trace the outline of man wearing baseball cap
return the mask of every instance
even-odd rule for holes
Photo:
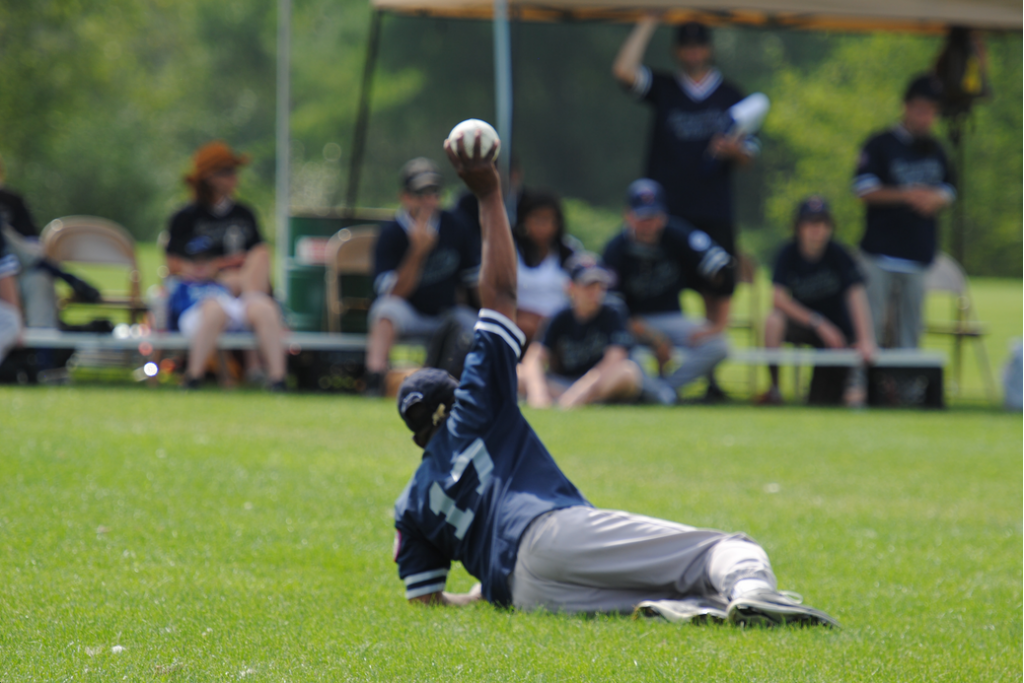
[[[880,345],[902,348],[917,348],[922,324],[925,273],[934,258],[937,247],[937,214],[953,202],[956,196],[952,171],[941,145],[931,132],[939,113],[942,97],[941,84],[932,74],[926,74],[913,78],[905,90],[902,121],[892,128],[869,139],[860,152],[852,188],[866,206],[866,229],[860,244],[876,338]],[[895,323],[888,334],[891,317]]]
[[[553,402],[566,409],[592,403],[629,401],[638,398],[644,383],[641,368],[629,358],[632,339],[623,316],[618,310],[605,303],[605,295],[614,278],[610,272],[600,265],[594,255],[584,252],[574,256],[566,263],[570,276],[568,291],[570,306],[555,314],[548,322],[541,339],[528,346],[521,368],[520,393],[525,394],[529,405],[536,408],[550,407]]]
[[[711,296],[726,298],[733,265],[733,259],[707,234],[682,220],[669,216],[660,184],[647,178],[633,182],[628,190],[623,230],[606,244],[603,260],[617,276],[616,288],[628,311],[630,328],[638,342],[651,348],[658,360],[662,375],[672,356],[673,346],[683,350],[683,362],[664,378],[673,395],[684,386],[710,373],[729,353],[723,333],[727,322],[728,305],[717,306],[710,309],[717,314],[709,322],[685,316],[679,303],[682,289],[700,281]]]
[[[366,394],[381,395],[384,390],[384,376],[387,371],[390,351],[396,340],[412,337],[420,338],[432,336],[453,320],[468,336],[475,321],[475,313],[456,298],[460,287],[475,287],[479,266],[479,242],[456,216],[439,208],[442,177],[436,163],[423,157],[410,160],[401,170],[400,208],[394,220],[382,226],[374,254],[374,289],[377,297],[369,312],[369,330],[366,361],[367,373]]]
[[[765,348],[778,348],[783,341],[816,347],[838,349],[851,347],[857,349],[865,362],[871,361],[876,349],[863,278],[854,260],[842,246],[832,240],[834,224],[828,205],[822,197],[816,195],[806,198],[798,207],[794,222],[794,239],[780,250],[776,260],[773,276],[773,309],[765,323]],[[862,407],[866,398],[866,376],[862,365],[847,372],[842,400],[850,407]],[[783,402],[779,389],[779,371],[777,366],[770,366],[771,388],[757,400],[761,405],[778,405]]]
[[[480,158],[479,143],[459,139],[456,150],[446,141],[446,151],[457,172],[479,199],[482,231],[482,263],[479,285],[482,308],[460,381],[436,369],[421,370],[405,380],[398,394],[398,411],[424,453],[414,474],[396,502],[394,558],[408,601],[430,605],[458,605],[484,599],[498,606],[569,612],[631,612],[657,614],[678,622],[704,617],[741,624],[779,624],[838,625],[834,619],[779,592],[765,550],[743,534],[727,534],[619,511],[595,509],[559,468],[518,408],[516,366],[526,340],[515,324],[517,280],[516,254],[492,157]],[[481,582],[465,595],[444,592],[452,561],[458,561]]]

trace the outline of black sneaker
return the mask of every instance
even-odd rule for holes
[[[718,404],[730,402],[730,398],[716,382],[712,381],[708,385],[705,395],[702,402],[706,404]]]
[[[190,378],[186,377],[184,381],[181,385],[181,388],[187,391],[197,390],[202,388],[203,384],[203,378]]]
[[[281,380],[270,383],[267,388],[269,392],[276,393],[283,393],[287,391],[287,385],[285,380]]]
[[[743,626],[762,626],[766,627],[788,625],[841,627],[838,621],[824,612],[801,604],[801,598],[795,594],[764,590],[752,592],[741,596],[731,601],[728,607],[728,619],[731,623]]]

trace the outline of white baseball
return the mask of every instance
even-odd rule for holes
[[[487,122],[477,119],[468,119],[456,125],[451,131],[448,137],[448,142],[454,151],[458,152],[457,140],[460,135],[464,136],[464,145],[467,155],[472,155],[476,132],[480,131],[480,149],[481,157],[486,157],[493,147],[495,151],[494,156],[496,158],[500,149],[500,142],[496,130]]]

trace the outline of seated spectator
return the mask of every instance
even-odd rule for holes
[[[0,159],[0,229],[7,245],[8,254],[15,256],[20,264],[20,273],[16,279],[22,302],[26,327],[39,328],[57,328],[59,323],[54,283],[53,264],[44,261],[37,227],[27,206],[22,197],[5,186],[5,171],[2,159]]]
[[[822,198],[813,195],[800,205],[796,214],[794,240],[784,246],[777,257],[773,278],[773,294],[774,308],[765,323],[765,347],[778,348],[783,341],[821,348],[840,349],[850,347],[859,350],[865,361],[869,361],[875,352],[875,342],[863,278],[852,258],[843,247],[832,240],[834,225],[828,206]],[[863,366],[849,371],[842,400],[849,406],[862,406],[866,399],[866,380]],[[779,387],[779,368],[770,365],[771,388],[757,400],[762,404],[776,405],[782,403]]]
[[[176,213],[171,219],[166,250],[167,266],[171,277],[167,281],[167,296],[173,296],[177,279],[187,268],[186,246],[196,237],[205,237],[212,243],[213,255],[217,258],[219,269],[217,279],[236,297],[251,292],[270,294],[270,252],[261,235],[255,214],[251,209],[234,199],[238,184],[238,168],[248,163],[249,156],[237,154],[223,141],[213,141],[198,149],[194,154],[192,171],[184,179],[192,191],[193,202]],[[251,384],[262,384],[271,373],[260,366],[258,354],[245,352],[246,377]]]
[[[638,343],[650,347],[656,357],[663,386],[657,393],[665,404],[678,399],[678,389],[706,375],[729,354],[724,332],[728,317],[728,295],[724,293],[731,284],[731,277],[726,277],[733,267],[732,258],[705,233],[667,214],[661,186],[653,180],[641,179],[630,185],[628,192],[628,208],[625,213],[625,228],[606,245],[603,261],[617,274],[618,289],[629,315],[629,328]],[[683,314],[679,296],[687,284],[699,278],[709,290],[721,286],[724,303],[713,308],[714,321],[697,320]],[[670,375],[664,376],[674,348],[683,350],[683,361]]]
[[[480,261],[480,243],[454,214],[438,209],[442,179],[436,164],[425,157],[410,160],[402,169],[400,201],[401,207],[394,220],[382,226],[375,249],[374,264],[374,287],[377,298],[370,309],[366,364],[367,372],[366,391],[367,395],[382,395],[384,388],[384,376],[388,368],[389,353],[395,341],[403,338],[430,337],[455,322],[470,338],[476,319],[475,311],[456,301],[460,286],[475,287]]]
[[[22,329],[21,312],[16,277],[19,271],[19,263],[17,257],[7,251],[5,239],[0,231],[0,362],[2,362],[8,351],[19,343]]]
[[[550,319],[540,341],[533,342],[528,348],[520,368],[520,393],[525,393],[529,405],[538,408],[550,407],[555,400],[561,408],[572,408],[591,403],[626,401],[639,398],[643,383],[642,370],[628,358],[632,340],[623,317],[617,309],[604,303],[607,290],[613,278],[612,274],[599,265],[592,254],[580,253],[569,262],[571,278],[568,289],[571,305]]]
[[[193,194],[193,202],[176,213],[170,221],[168,243],[166,249],[168,270],[175,277],[182,272],[189,257],[185,250],[195,237],[206,237],[210,242],[221,268],[217,279],[236,296],[248,292],[270,293],[270,252],[262,237],[253,211],[234,199],[238,184],[238,168],[248,163],[248,155],[238,155],[224,142],[214,141],[198,149],[193,158],[193,170],[185,179]]]
[[[217,339],[222,332],[254,332],[266,367],[269,387],[273,391],[283,391],[285,387],[286,362],[283,339],[284,331],[278,306],[267,294],[249,290],[236,298],[226,285],[218,279],[221,256],[220,247],[206,236],[193,237],[184,250],[189,258],[180,262],[179,276],[181,280],[168,302],[169,329],[183,333],[190,341],[185,383],[186,388],[199,388],[209,360],[216,348]]]
[[[513,230],[518,254],[518,306],[516,323],[529,340],[533,340],[546,319],[568,306],[566,291],[569,278],[565,270],[565,263],[575,252],[566,239],[564,221],[560,202],[555,195],[541,191],[526,191],[519,204],[518,221]]]

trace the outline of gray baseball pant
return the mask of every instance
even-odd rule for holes
[[[724,360],[728,354],[728,346],[724,336],[720,335],[704,339],[699,345],[691,345],[689,341],[691,335],[706,324],[706,321],[693,319],[679,313],[664,313],[639,316],[646,324],[669,337],[673,345],[684,350],[683,363],[664,381],[677,390],[701,377],[707,376],[715,366]]]
[[[885,342],[886,324],[891,312],[895,312],[897,322],[893,347],[898,348],[917,348],[922,327],[926,272],[923,268],[920,272],[904,273],[888,271],[879,266],[877,260],[867,253],[861,261],[866,279],[866,290],[877,342],[880,347]]]
[[[775,588],[776,582],[766,552],[747,536],[697,528],[631,513],[577,506],[546,513],[533,521],[521,539],[514,571],[509,580],[514,607],[525,610],[544,609],[555,612],[631,612],[641,601],[698,597],[710,599],[724,608],[735,583],[742,579],[760,579]]]
[[[406,300],[399,297],[387,295],[377,299],[371,307],[369,313],[370,325],[375,324],[381,317],[390,320],[397,334],[397,338],[402,339],[413,337],[429,337],[438,332],[448,319],[446,314],[432,316],[421,313]],[[453,314],[462,328],[471,331],[476,323],[478,314],[465,305],[457,305],[446,313]]]

